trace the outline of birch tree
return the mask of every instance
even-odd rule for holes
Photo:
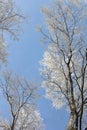
[[[1,120],[0,125],[0,130],[2,127],[2,130],[33,130],[42,130],[43,122],[39,112],[38,112],[36,108],[35,103],[36,98],[38,98],[37,89],[34,85],[29,83],[29,81],[24,78],[20,78],[16,75],[15,75],[11,72],[5,72],[4,74],[4,78],[1,80],[0,85],[1,88],[6,101],[7,101],[9,109],[10,109],[10,116],[11,114],[10,122],[7,118],[7,123],[5,120]]]
[[[42,33],[44,42],[48,43],[48,48],[45,50],[43,58],[41,62],[41,75],[43,76],[43,80],[42,85],[46,90],[46,97],[52,101],[53,105],[56,109],[59,109],[65,105],[67,110],[67,106],[70,112],[70,116],[69,121],[67,126],[67,130],[83,130],[86,126],[87,128],[87,113],[86,115],[87,109],[87,28],[86,24],[87,18],[86,16],[87,12],[87,6],[85,2],[79,0],[75,1],[67,0],[68,1],[57,0],[56,2],[52,3],[52,5],[47,8],[46,7],[42,9],[45,19],[46,27],[44,30],[40,26],[39,31]]]

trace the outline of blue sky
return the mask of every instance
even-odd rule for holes
[[[24,22],[22,26],[23,26],[23,33],[19,35],[20,39],[19,41],[15,41],[9,40],[10,45],[9,49],[9,53],[8,64],[9,68],[13,70],[17,73],[22,76],[25,76],[31,81],[37,82],[36,83],[39,87],[40,85],[41,80],[40,76],[39,71],[40,64],[39,66],[39,61],[42,59],[44,51],[45,45],[41,44],[40,38],[41,40],[41,35],[36,29],[37,26],[42,24],[43,22],[43,16],[40,11],[41,7],[46,6],[53,0],[15,0],[17,5],[18,6],[20,7],[22,11],[25,15],[29,16],[29,18],[28,22]],[[67,126],[68,116],[64,108],[63,108],[60,110],[55,110],[52,106],[51,101],[48,100],[44,98],[44,91],[42,90],[40,90],[39,94],[43,96],[41,98],[38,102],[37,100],[37,105],[45,124],[45,130],[65,130],[66,124]],[[5,107],[3,103],[0,103],[0,105],[3,109]],[[6,115],[6,112],[5,113]]]

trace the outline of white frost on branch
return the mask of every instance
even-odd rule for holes
[[[35,108],[29,105],[25,108],[22,108],[19,114],[19,116],[17,122],[15,126],[16,126],[15,129],[16,130],[21,130],[19,129],[28,130],[42,130],[43,128],[43,121],[40,114],[36,109],[35,111]]]
[[[10,112],[10,123],[9,121],[8,125],[10,129],[11,130],[42,130],[43,128],[43,121],[40,114],[36,108],[36,104],[35,102],[38,97],[37,91],[37,87],[33,84],[32,84],[25,78],[21,78],[17,75],[12,73],[13,72],[7,71],[9,72],[4,72],[3,77],[0,81],[0,85],[3,95],[6,100],[7,101]]]
[[[6,45],[5,44],[3,39],[1,37],[0,40],[0,65],[2,63],[6,63],[7,57]]]
[[[46,26],[45,31],[42,29],[40,30],[46,43],[48,43],[48,47],[44,54],[43,58],[41,62],[41,74],[43,78],[42,87],[46,88],[46,97],[50,99],[52,102],[54,107],[58,109],[64,106],[69,106],[70,112],[70,117],[68,125],[68,130],[74,129],[75,128],[76,130],[76,126],[79,130],[82,130],[82,123],[84,126],[84,122],[81,120],[85,118],[83,114],[87,108],[87,78],[86,74],[87,70],[86,51],[87,45],[87,28],[86,24],[87,18],[86,16],[87,12],[87,6],[84,1],[76,0],[73,1],[69,0],[56,0],[56,2],[52,3],[52,6],[42,9],[42,11],[45,17]]]

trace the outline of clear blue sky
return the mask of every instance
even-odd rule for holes
[[[40,8],[44,6],[46,6],[53,0],[15,0],[17,5],[23,10],[21,11],[25,13],[24,14],[29,16],[29,20],[26,24],[26,22],[24,22],[23,27],[23,32],[20,36],[20,41],[8,41],[11,43],[9,49],[9,57],[8,61],[9,67],[10,68],[20,75],[23,76],[23,75],[27,77],[30,81],[34,81],[35,82],[39,85],[41,80],[39,73],[39,61],[42,59],[44,51],[45,46],[41,44],[40,40],[41,38],[40,32],[39,34],[36,30],[36,28],[37,26],[42,24],[43,22],[43,18],[41,13]],[[37,103],[38,108],[44,120],[45,126],[45,130],[65,130],[66,124],[67,126],[68,117],[66,112],[64,108],[60,110],[55,110],[52,106],[51,102],[48,100],[44,98],[44,93],[41,89],[39,93],[42,95],[42,96],[40,100]],[[3,103],[0,103],[3,109],[5,107]]]

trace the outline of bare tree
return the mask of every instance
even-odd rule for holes
[[[22,21],[24,17],[23,16],[18,10],[16,7],[15,2],[14,4],[13,0],[3,0],[5,1],[1,0],[0,1],[0,34],[3,36],[5,32],[10,34],[12,38],[13,37],[15,39],[19,38],[18,37],[18,35],[21,30],[20,31],[21,27],[20,24]]]
[[[20,78],[16,75],[14,75],[10,72],[6,72],[5,74],[4,72],[4,77],[1,81],[0,84],[0,86],[3,91],[4,96],[9,105],[10,109],[11,119],[10,124],[5,125],[7,124],[4,122],[2,123],[1,121],[0,125],[0,129],[3,125],[3,127],[6,127],[6,129],[4,130],[8,130],[7,129],[7,126],[9,126],[9,130],[29,130],[29,127],[32,130],[42,130],[42,117],[41,119],[40,115],[35,106],[35,102],[34,101],[38,96],[36,90],[37,92],[37,87],[36,87],[32,84],[28,83],[30,82],[24,78]]]
[[[11,117],[10,122],[7,118],[7,122],[5,119],[0,119],[0,130],[38,130],[42,130],[42,119],[39,112],[38,111],[35,106],[35,101],[38,96],[37,95],[37,88],[31,84],[30,85],[29,81],[24,78],[20,78],[16,75],[13,75],[13,73],[8,72],[3,75],[5,76],[0,77],[0,88],[1,94],[3,91],[3,94],[7,102],[10,109],[10,113]],[[7,47],[6,43],[8,36],[11,36],[14,40],[18,40],[20,31],[21,31],[21,26],[20,26],[23,19],[25,18],[16,7],[16,6],[13,0],[0,0],[0,65],[2,65],[2,63],[6,63],[7,61]]]
[[[87,30],[86,21],[87,5],[83,2],[79,0],[75,1],[68,0],[66,1],[61,0],[57,0],[52,6],[47,8],[43,8],[42,11],[44,13],[45,17],[45,21],[47,26],[46,31],[41,28],[39,28],[40,31],[43,35],[44,41],[49,43],[48,44],[48,49],[45,51],[43,59],[41,62],[42,67],[41,72],[42,77],[43,75],[43,80],[42,85],[46,90],[46,97],[52,100],[53,104],[54,107],[59,109],[60,108],[64,106],[64,105],[69,107],[70,113],[70,118],[68,123],[67,130],[83,130],[85,127],[84,120],[86,124],[87,127],[87,118],[86,114],[87,108],[87,51],[87,41]]]
[[[6,43],[7,39],[5,39],[9,36],[12,36],[10,37],[17,40],[19,38],[19,34],[22,29],[21,27],[21,23],[23,22],[24,17],[16,7],[15,2],[14,4],[13,0],[0,0],[0,63],[6,63],[7,59],[7,53],[8,55],[7,50],[7,45]]]
[[[6,121],[5,119],[1,120],[0,121],[0,130],[38,130],[42,130],[42,119],[39,112],[37,110],[35,106],[35,101],[37,97],[37,88],[31,84],[30,85],[29,81],[24,78],[20,78],[16,75],[11,74],[13,73],[7,72],[9,73],[5,73],[3,77],[1,77],[0,82],[0,91],[2,90],[4,96],[8,104],[10,109],[11,121]],[[19,34],[21,30],[21,26],[20,26],[23,19],[25,18],[19,11],[16,7],[16,6],[13,0],[0,0],[0,66],[2,62],[3,63],[6,63],[7,61],[7,48],[6,41],[9,34],[15,41],[15,39],[17,40],[19,36]]]

